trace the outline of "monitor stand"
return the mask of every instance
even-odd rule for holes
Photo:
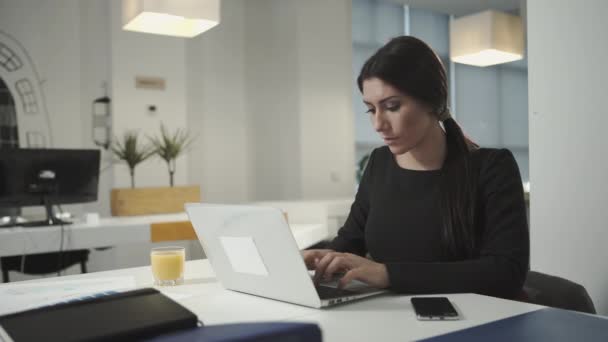
[[[46,219],[41,221],[29,221],[24,223],[20,223],[19,226],[26,227],[48,226],[61,225],[68,225],[73,223],[70,221],[66,221],[62,220],[55,216],[52,209],[52,204],[48,197],[49,196],[43,196],[43,200],[46,211]]]

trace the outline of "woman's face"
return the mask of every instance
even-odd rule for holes
[[[368,113],[374,128],[388,146],[393,154],[398,155],[406,153],[422,142],[430,130],[437,121],[431,112],[429,107],[402,93],[390,85],[377,78],[371,78],[363,81],[363,98],[364,102],[368,108]]]

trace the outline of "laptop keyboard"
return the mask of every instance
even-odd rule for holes
[[[342,297],[355,295],[359,293],[356,292],[332,287],[324,286],[316,286],[316,290],[318,294],[321,299],[329,299]]]

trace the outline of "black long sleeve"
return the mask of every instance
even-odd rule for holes
[[[438,204],[440,171],[416,171],[403,169],[398,166],[389,150],[384,147],[375,150],[370,159],[348,219],[330,246],[335,250],[363,255],[368,252],[375,261],[384,263],[387,268],[392,289],[398,292],[416,294],[471,292],[513,299],[521,289],[527,272],[529,259],[529,238],[522,184],[517,164],[509,150],[481,149],[475,152],[474,158],[479,158],[479,203],[477,223],[482,233],[477,259],[453,261],[447,257],[441,246],[441,223]]]

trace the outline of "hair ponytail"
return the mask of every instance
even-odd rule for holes
[[[476,211],[477,175],[471,156],[471,151],[479,146],[467,139],[454,118],[450,117],[442,122],[446,134],[447,156],[441,171],[440,196],[440,207],[443,227],[442,234],[442,241],[448,256],[458,259],[474,257],[478,242],[477,231],[474,232]]]

